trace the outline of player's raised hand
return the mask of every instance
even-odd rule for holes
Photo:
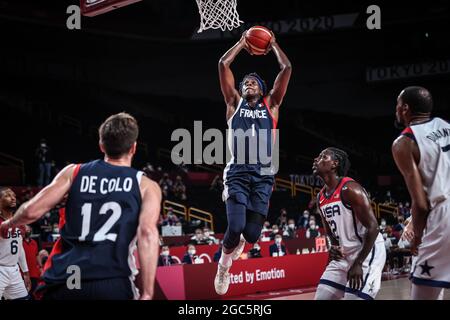
[[[264,54],[265,55],[266,55],[272,50],[273,46],[276,42],[276,38],[273,32],[270,30],[271,35],[271,39],[269,45],[268,45],[266,50]]]
[[[241,38],[240,38],[239,42],[247,52],[251,55],[253,55],[252,51],[248,45],[247,40],[246,42],[246,38],[247,30],[245,30],[242,34]]]
[[[329,256],[330,260],[336,260],[338,261],[344,258],[344,255],[341,248],[340,247],[335,245],[331,245],[329,251]]]

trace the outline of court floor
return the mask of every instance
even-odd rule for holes
[[[381,288],[377,296],[376,300],[410,300],[410,283],[409,278],[405,277],[399,279],[382,281]],[[310,291],[305,293],[293,294],[285,296],[280,296],[266,299],[269,300],[312,300],[314,297],[315,291]],[[450,300],[450,290],[444,290],[444,300]]]

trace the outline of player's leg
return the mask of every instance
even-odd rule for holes
[[[10,282],[9,283],[4,290],[4,295],[5,299],[10,300],[27,300],[31,299],[31,298],[26,288],[18,267],[19,266],[9,267],[10,270],[8,270]]]
[[[9,283],[9,276],[7,271],[7,267],[0,266],[0,300],[2,299],[5,289]]]
[[[411,278],[412,284],[411,297],[413,300],[418,299],[438,299],[444,294],[441,288],[450,286],[450,256],[448,253],[450,250],[450,238],[448,232],[450,228],[450,200],[437,205],[429,214],[427,218],[427,227],[425,228],[421,243],[418,248],[418,255],[413,257]]]
[[[246,217],[246,224],[244,229],[243,234],[244,237],[247,242],[252,244],[256,243],[259,239],[261,235],[261,231],[266,218],[266,216],[260,213],[256,212],[252,210],[247,210]]]
[[[418,285],[413,283],[412,285],[411,292],[411,299],[414,300],[443,300],[444,290],[443,288],[427,286],[425,285]]]
[[[334,287],[327,285],[323,284],[319,284],[316,291],[314,299],[317,300],[341,300],[344,296],[344,292],[342,289],[338,289]]]
[[[347,263],[344,259],[339,261],[331,260],[327,266],[319,282],[314,299],[317,300],[339,300],[343,298],[345,293],[345,285],[347,281]]]
[[[243,201],[239,197],[244,197],[244,195],[239,194],[228,198],[226,202],[226,206],[228,222],[228,226],[224,236],[221,256],[219,260],[218,267],[214,283],[217,294],[224,295],[228,290],[230,280],[228,272],[232,264],[234,252],[238,247],[241,240],[241,235],[244,229],[246,222],[246,207]]]

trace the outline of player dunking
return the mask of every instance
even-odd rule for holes
[[[450,188],[450,123],[439,118],[431,118],[433,103],[432,96],[427,89],[420,87],[407,87],[398,96],[396,108],[396,123],[406,127],[392,145],[392,151],[395,162],[403,176],[412,200],[412,227],[413,231],[412,246],[413,257],[411,278],[412,282],[411,299],[443,299],[443,288],[450,288]]]
[[[131,168],[131,162],[136,150],[136,144],[139,128],[136,120],[128,114],[120,113],[110,117],[99,127],[100,150],[105,154],[104,159],[78,165],[69,165],[58,174],[50,185],[45,188],[32,199],[20,207],[14,217],[4,222],[0,228],[4,229],[31,223],[62,201],[68,193],[65,216],[60,217],[61,236],[56,243],[46,264],[43,278],[48,288],[43,299],[131,299],[135,298],[152,299],[159,248],[159,237],[157,226],[160,210],[161,192],[159,186],[139,172]],[[138,252],[141,268],[143,290],[140,296],[132,283],[137,272],[133,255],[138,240]],[[66,285],[70,276],[75,275],[76,269],[81,280],[81,288]]]
[[[22,244],[24,234],[22,228],[12,227],[7,229],[3,229],[0,239],[0,299],[3,297],[9,300],[30,299],[28,292],[32,288],[27,266],[25,253]],[[16,207],[16,197],[14,192],[8,188],[0,187],[0,223],[11,218]],[[23,280],[19,269],[19,265],[24,275]]]
[[[244,49],[250,52],[245,41],[245,32],[240,40],[222,56],[219,62],[219,73],[221,88],[226,105],[226,117],[229,130],[228,146],[231,152],[232,158],[224,170],[224,187],[223,198],[226,203],[228,226],[224,236],[222,254],[218,264],[218,268],[214,283],[216,292],[221,295],[226,293],[230,284],[229,271],[233,261],[240,257],[246,241],[254,244],[259,238],[263,224],[268,212],[269,201],[272,191],[274,180],[273,174],[265,174],[264,169],[267,164],[263,163],[259,157],[254,157],[249,150],[256,150],[258,145],[271,151],[273,137],[272,132],[276,127],[279,113],[279,109],[287,89],[291,73],[291,65],[289,60],[277,43],[273,35],[267,51],[273,50],[281,69],[274,83],[273,89],[268,93],[265,83],[255,72],[245,76],[239,86],[239,91],[235,87],[235,79],[230,67],[236,56]],[[238,148],[233,133],[240,129],[244,132],[250,132],[250,136],[258,137],[253,146],[247,144],[244,150]],[[260,136],[265,137],[265,142],[261,143]],[[267,132],[270,137],[265,136],[262,132]],[[238,161],[244,157],[246,161]]]
[[[382,271],[385,264],[386,256],[383,238],[379,232],[378,225],[365,189],[357,182],[346,176],[350,166],[347,154],[342,150],[335,148],[327,148],[321,152],[319,156],[313,160],[313,174],[319,176],[323,181],[325,185],[318,195],[318,205],[329,243],[330,262],[321,278],[314,298],[318,300],[351,299],[374,299],[380,287]]]

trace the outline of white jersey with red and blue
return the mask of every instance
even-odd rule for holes
[[[380,288],[382,271],[385,265],[386,255],[384,241],[379,232],[371,251],[364,261],[362,266],[363,272],[363,282],[361,290],[352,289],[349,285],[348,280],[348,272],[353,265],[362,249],[367,230],[358,219],[353,211],[351,206],[342,200],[342,191],[348,182],[354,181],[352,178],[344,177],[339,181],[338,185],[332,194],[327,195],[324,187],[318,195],[319,210],[324,220],[328,225],[333,237],[338,241],[344,257],[343,259],[330,261],[319,282],[319,286],[318,290],[322,290],[322,286],[327,286],[329,290],[335,290],[335,296],[347,299],[357,298],[370,300],[375,298]]]
[[[420,159],[418,167],[430,207],[425,228],[423,232],[422,241],[418,248],[418,256],[413,256],[411,278],[412,282],[420,286],[428,286],[444,288],[450,288],[450,190],[450,124],[446,121],[437,117],[421,123],[413,124],[401,133],[416,142],[420,153]]]

